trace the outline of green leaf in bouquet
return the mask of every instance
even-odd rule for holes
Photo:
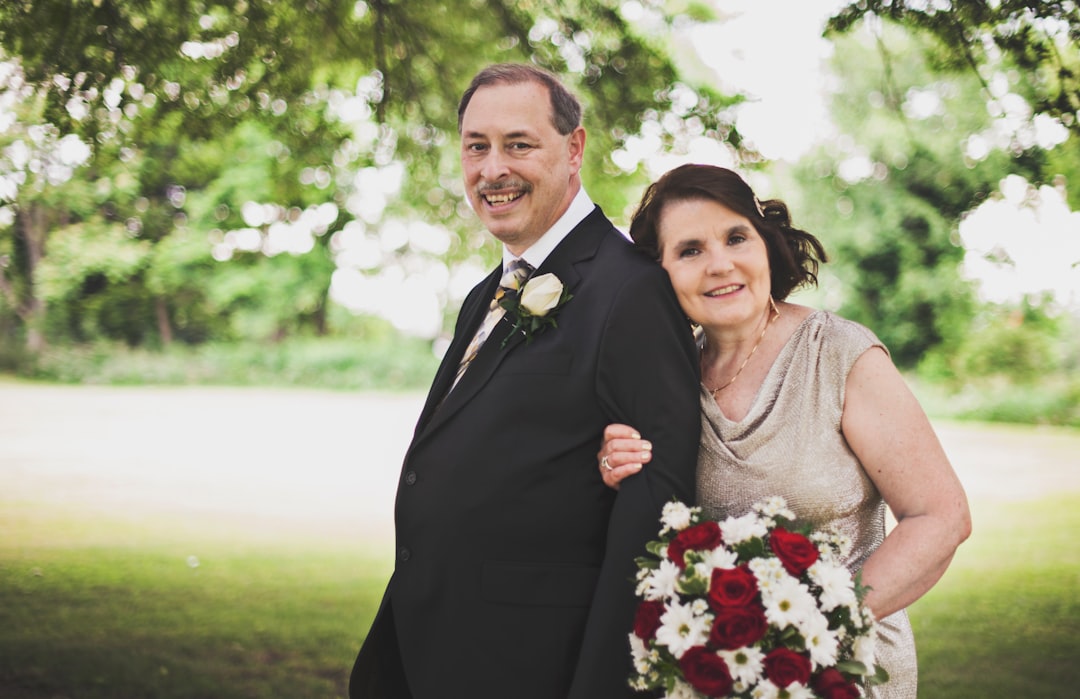
[[[763,557],[766,555],[767,549],[764,539],[755,537],[734,545],[732,548],[738,557],[740,561],[748,561],[754,558]]]
[[[836,668],[842,673],[849,675],[866,676],[871,674],[869,670],[864,663],[852,659],[837,661]]]
[[[681,576],[676,585],[680,593],[687,595],[703,596],[708,592],[709,582],[694,571],[687,575]],[[693,571],[688,566],[687,571]]]
[[[635,563],[639,569],[655,570],[659,568],[660,563],[658,559],[651,557],[642,556],[635,558]]]
[[[862,582],[862,571],[861,569],[854,575],[854,588],[857,599],[861,604],[867,593],[873,589],[872,586],[865,586]]]
[[[794,626],[788,625],[780,633],[780,641],[786,646],[795,650],[805,650],[805,640],[799,632]]]
[[[834,630],[842,626],[847,627],[853,624],[850,608],[844,605],[840,605],[826,614],[830,629]]]

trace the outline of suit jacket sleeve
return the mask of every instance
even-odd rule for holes
[[[653,444],[653,458],[640,473],[622,481],[609,522],[605,554],[570,695],[575,699],[634,696],[627,683],[632,669],[628,640],[636,607],[634,558],[645,554],[645,544],[658,536],[662,507],[674,497],[692,503],[700,430],[698,355],[689,328],[665,273],[657,266],[657,274],[634,279],[623,287],[607,320],[600,353],[596,390],[605,412],[610,414],[611,420],[632,425]]]

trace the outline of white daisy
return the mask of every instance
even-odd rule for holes
[[[786,696],[787,699],[815,699],[816,696],[810,688],[797,682],[793,682],[785,688]]]
[[[691,604],[691,608],[694,613],[699,616],[706,615],[710,608],[708,601],[702,598],[696,598]]]
[[[677,594],[677,584],[681,571],[675,563],[666,559],[661,561],[658,568],[650,572],[639,584],[637,588],[637,594],[649,601],[674,598]]]
[[[853,544],[852,539],[845,534],[831,529],[813,532],[810,537],[818,546],[819,552],[824,558],[838,562],[844,560],[850,555]]]
[[[705,644],[709,636],[710,622],[708,618],[694,614],[691,606],[674,603],[668,606],[666,611],[661,617],[661,625],[656,632],[656,642],[666,646],[676,659],[681,658],[684,653],[692,647]]]
[[[836,664],[839,648],[839,640],[836,634],[828,629],[828,620],[821,614],[815,610],[800,624],[799,629],[811,658],[812,662],[819,667],[827,667]]]
[[[769,680],[765,679],[753,688],[751,695],[752,699],[779,699],[781,688],[774,684]]]
[[[711,569],[731,569],[736,567],[737,563],[737,554],[721,546],[710,550],[700,552],[702,558],[701,565],[706,566],[710,572],[704,576],[707,579],[711,579]]]
[[[640,675],[645,675],[653,668],[649,661],[650,657],[650,652],[646,647],[644,641],[632,632],[629,636],[632,657],[635,669]]]
[[[773,587],[783,580],[790,579],[790,576],[783,567],[782,562],[776,558],[755,558],[749,562],[748,566],[755,575],[760,590],[767,590]]]
[[[680,531],[686,528],[690,525],[693,509],[681,502],[673,501],[665,504],[662,510],[661,522],[667,530],[673,530]]]
[[[696,692],[690,685],[677,679],[674,686],[671,691],[664,695],[664,699],[700,699],[701,695]]]
[[[868,607],[856,605],[849,605],[849,609],[851,613],[852,622],[856,629],[860,629],[867,627],[876,628],[876,620]]]
[[[820,601],[823,611],[830,611],[841,606],[849,606],[857,603],[853,582],[850,573],[844,568],[819,560],[812,565],[807,571],[811,580],[821,588]]]
[[[766,525],[755,513],[751,512],[739,517],[728,517],[725,521],[720,523],[720,527],[724,542],[730,546],[753,538],[765,537],[769,533]]]
[[[765,680],[752,691],[751,696],[755,699],[814,699],[816,695],[806,686],[795,682],[791,683],[785,688],[781,688],[774,684],[769,680]]]
[[[864,664],[868,669],[872,671],[876,662],[877,631],[874,627],[869,633],[857,637],[854,643],[853,652],[854,659]]]
[[[766,617],[769,622],[777,628],[782,629],[789,625],[797,627],[810,614],[816,612],[816,602],[809,590],[804,584],[793,578],[788,577],[778,581],[770,588],[762,589],[762,600],[764,604]]]
[[[762,676],[764,653],[756,647],[749,646],[734,650],[720,650],[716,653],[725,660],[734,681],[740,682],[748,686],[758,682]]]
[[[785,499],[779,496],[773,496],[766,500],[755,505],[754,509],[766,516],[770,518],[783,517],[789,520],[794,520],[796,515],[788,508]]]

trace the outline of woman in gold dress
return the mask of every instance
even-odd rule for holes
[[[847,567],[872,589],[865,601],[881,625],[877,660],[890,674],[890,682],[869,688],[868,695],[879,699],[915,697],[917,685],[915,645],[905,608],[927,592],[945,572],[958,545],[969,536],[971,525],[966,496],[926,416],[892,362],[885,347],[869,329],[830,313],[785,301],[794,289],[815,284],[818,263],[825,261],[825,251],[814,236],[792,227],[787,207],[778,200],[759,202],[742,178],[726,168],[686,164],[667,173],[647,189],[631,223],[630,236],[667,270],[684,312],[700,328],[702,432],[697,475],[697,504],[713,520],[745,514],[753,502],[775,495],[783,496],[799,521],[815,527],[834,526],[848,535],[854,544]],[[648,464],[651,445],[629,425],[611,425],[598,457],[605,482],[613,488]],[[898,523],[886,533],[886,508]]]

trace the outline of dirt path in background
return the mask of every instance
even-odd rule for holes
[[[292,390],[200,388],[114,388],[35,385],[0,381],[0,501],[31,501],[135,515],[153,512],[260,522],[374,541],[391,535],[393,495],[401,462],[424,396]],[[1080,430],[938,423],[939,436],[973,501],[1031,499],[1056,492],[1080,492]]]

